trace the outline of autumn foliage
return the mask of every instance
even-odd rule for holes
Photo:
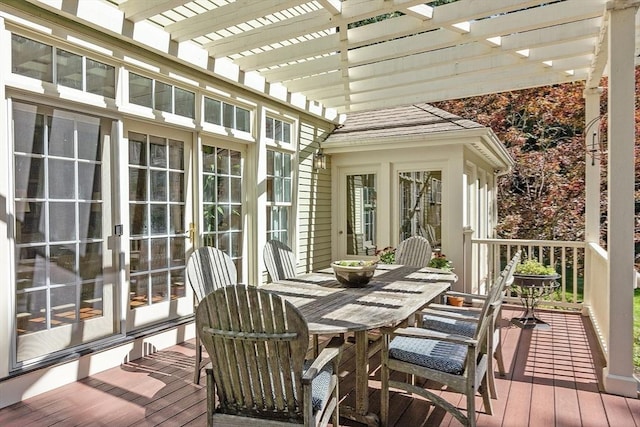
[[[492,128],[511,153],[516,162],[513,172],[499,178],[499,191],[498,196],[499,210],[498,237],[507,238],[562,240],[584,240],[585,190],[585,160],[591,162],[591,157],[586,157],[585,140],[583,134],[585,125],[584,84],[580,83],[565,84],[435,103],[437,107]],[[636,142],[636,222],[639,214],[640,196],[638,185],[640,178],[639,146]],[[603,83],[605,90],[601,98],[602,129],[606,129],[606,79]],[[603,191],[603,240],[606,235],[606,191]],[[640,134],[638,110],[636,112],[636,141]],[[636,223],[636,242],[640,241],[640,224]],[[606,158],[602,158],[603,176],[606,172]],[[640,80],[640,72],[636,69],[636,83]],[[640,92],[637,85],[636,96]]]

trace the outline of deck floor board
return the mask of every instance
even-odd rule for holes
[[[519,329],[508,320],[519,315],[519,309],[505,308],[501,323],[506,375],[502,377],[496,373],[497,400],[493,401],[493,416],[485,414],[480,397],[476,399],[478,425],[482,427],[593,426],[640,426],[640,400],[601,393],[600,374],[603,358],[594,348],[594,336],[587,319],[577,314],[563,312],[541,311],[540,317],[553,326],[549,331]],[[161,426],[201,426],[206,424],[206,396],[204,374],[200,386],[192,382],[195,348],[191,340],[59,388],[0,410],[0,425],[5,426]],[[393,427],[461,426],[457,420],[422,398],[392,391],[390,406],[390,420]],[[347,343],[341,367],[341,394],[346,395],[345,402],[353,401],[354,346]],[[371,411],[379,412],[380,380],[378,354],[371,358],[369,382]],[[440,394],[461,408],[466,406],[466,400],[459,394],[440,389],[439,385],[428,382],[426,386]],[[358,427],[358,423],[345,420],[341,425]]]

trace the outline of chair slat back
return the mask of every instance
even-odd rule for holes
[[[237,269],[231,258],[227,254],[216,248],[207,246],[198,249],[192,253],[188,261],[186,271],[186,277],[194,292],[197,302],[201,301],[207,294],[221,287],[237,284]]]
[[[219,404],[217,412],[228,414],[282,420],[304,420],[304,414],[301,376],[309,338],[308,329],[303,317],[295,307],[275,294],[253,287],[238,285],[221,288],[206,296],[199,304],[196,314],[196,323],[202,342],[210,356]]]
[[[297,274],[295,266],[295,258],[292,250],[285,244],[277,240],[271,240],[266,243],[263,252],[264,262],[268,273],[272,281],[277,281],[295,277]]]
[[[520,259],[520,252],[518,251],[501,272],[496,282],[491,287],[484,303],[479,317],[480,321],[477,326],[474,338],[479,339],[483,338],[480,335],[486,331],[485,326],[488,326],[493,323],[493,319],[488,314],[490,312],[499,311],[506,287],[511,281],[516,266]]]
[[[400,242],[396,249],[396,254],[395,263],[400,264],[417,267],[423,267],[427,266],[431,258],[432,252],[431,246],[428,240],[421,236],[412,236]]]

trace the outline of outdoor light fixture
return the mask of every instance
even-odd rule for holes
[[[592,166],[594,166],[596,159],[598,160],[602,159],[602,155],[605,153],[602,147],[600,135],[600,121],[601,117],[599,116],[590,121],[585,128],[585,135],[588,135],[592,127],[596,126],[595,127],[591,134],[591,139],[590,143],[587,143],[586,151],[589,156],[591,156],[592,162]]]
[[[323,152],[322,148],[320,146],[317,151],[314,153],[313,160],[313,165],[314,169],[326,169],[327,167],[327,157]]]

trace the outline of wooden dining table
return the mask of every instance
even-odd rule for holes
[[[309,333],[315,335],[353,333],[355,338],[356,362],[355,407],[341,405],[340,416],[373,426],[379,424],[378,415],[369,412],[368,391],[369,359],[369,346],[368,331],[385,326],[394,326],[404,321],[448,289],[457,279],[455,274],[427,267],[421,268],[390,264],[379,264],[374,276],[367,285],[360,287],[347,287],[339,283],[335,278],[331,268],[263,285],[262,288],[276,293],[289,301],[301,311],[308,324]]]

